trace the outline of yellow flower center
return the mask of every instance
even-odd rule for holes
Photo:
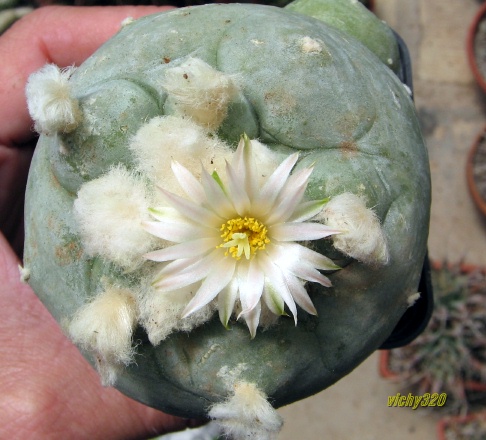
[[[271,242],[267,237],[267,228],[260,222],[253,218],[244,217],[244,218],[239,217],[229,220],[220,227],[222,237],[224,242],[217,247],[228,248],[224,256],[230,255],[239,261],[243,253],[248,260],[259,250],[265,249],[265,245]]]

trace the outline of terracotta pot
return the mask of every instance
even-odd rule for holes
[[[485,274],[486,274],[486,267],[465,263],[458,263],[461,274],[469,274],[473,272],[479,272]],[[431,266],[432,270],[438,271],[442,269],[445,263],[448,267],[452,267],[452,264],[435,261],[431,261]]]
[[[467,53],[470,66],[473,74],[480,87],[486,92],[486,24],[481,27],[481,23],[485,23],[486,9],[486,3],[480,7],[473,20],[469,28],[467,39]],[[482,58],[484,62],[484,65],[481,69],[481,63],[479,62]]]
[[[466,170],[467,181],[470,193],[476,205],[481,212],[486,216],[486,125],[480,133],[479,133],[470,150],[467,161]],[[484,165],[482,173],[480,172],[478,164],[479,161],[483,161]]]
[[[467,424],[475,420],[482,420],[486,421],[486,411],[480,411],[482,412],[474,413],[462,416],[453,416],[442,419],[437,423],[437,436],[438,440],[447,440],[447,431],[454,426]],[[454,436],[453,438],[458,438]]]
[[[398,380],[398,376],[397,373],[390,369],[389,361],[390,357],[390,350],[381,350],[379,356],[379,372],[380,376],[391,381],[396,380]]]

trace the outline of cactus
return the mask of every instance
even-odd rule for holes
[[[393,71],[397,60],[385,63],[361,42],[341,29],[303,13],[268,5],[204,5],[125,21],[120,32],[77,69],[47,66],[30,77],[27,88],[29,110],[41,135],[30,172],[26,204],[26,244],[22,275],[108,384],[112,384],[131,397],[172,414],[192,417],[212,415],[237,439],[251,427],[254,438],[270,438],[280,429],[281,420],[272,409],[318,392],[351,371],[387,338],[415,295],[425,253],[429,219],[430,187],[427,157],[410,94]],[[360,3],[342,0],[356,14],[370,14]],[[393,47],[391,31],[376,34],[386,47]]]
[[[484,412],[479,412],[479,413],[466,416],[458,416],[443,420],[443,428],[445,440],[483,440],[486,436],[486,421]]]
[[[455,413],[468,411],[469,402],[467,388],[468,382],[486,382],[486,325],[484,318],[486,311],[486,275],[478,270],[470,272],[463,271],[460,264],[444,264],[433,269],[431,273],[435,296],[435,306],[429,325],[419,337],[407,346],[392,350],[390,358],[391,369],[398,373],[399,380],[402,385],[412,389],[418,394],[431,393],[447,393],[447,404],[439,410]]]

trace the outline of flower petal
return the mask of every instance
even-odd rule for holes
[[[221,216],[227,218],[229,218],[235,214],[235,210],[232,204],[228,199],[227,196],[221,187],[209,173],[203,168],[201,176],[202,185],[204,189],[206,196],[207,203],[209,208]]]
[[[297,243],[286,243],[286,242],[279,245],[272,245],[267,247],[267,251],[273,260],[279,264],[289,268],[293,263],[288,262],[299,262],[306,263],[320,270],[333,270],[331,271],[342,269],[334,263],[331,259],[317,252]],[[284,263],[285,260],[288,263]]]
[[[231,258],[223,258],[218,265],[213,266],[213,270],[209,273],[202,283],[201,286],[192,300],[188,304],[182,313],[182,318],[184,318],[200,309],[211,301],[226,287],[233,277],[237,260]]]
[[[214,231],[208,228],[200,227],[187,221],[175,222],[150,222],[142,222],[142,226],[146,231],[155,236],[171,242],[181,243],[203,237],[214,236]]]
[[[217,265],[217,261],[221,259],[221,250],[216,250],[201,259],[197,258],[195,263],[185,267],[181,270],[168,274],[162,274],[162,276],[154,285],[155,288],[160,291],[170,291],[175,290],[204,279]]]
[[[294,317],[295,324],[297,324],[297,311],[296,307],[295,302],[289,290],[283,275],[281,269],[273,263],[267,255],[261,254],[258,259],[260,265],[264,271],[267,281],[267,282],[272,289],[280,295],[289,308],[291,312]]]
[[[193,202],[200,203],[205,200],[205,194],[203,188],[201,184],[189,170],[176,161],[172,161],[171,166],[173,172],[181,187],[187,195]]]
[[[228,179],[227,187],[228,191],[228,196],[234,207],[239,216],[243,216],[247,214],[250,208],[250,200],[248,195],[245,190],[244,184],[241,178],[235,171],[228,162],[226,165],[226,171]]]
[[[154,208],[152,207],[148,209],[151,216],[155,219],[161,221],[169,222],[173,223],[181,221],[184,221],[183,217],[181,216],[175,208],[169,207],[158,207]]]
[[[308,220],[320,213],[325,205],[329,200],[329,198],[319,200],[314,200],[302,203],[298,206],[296,208],[293,213],[288,219],[289,222],[303,222]]]
[[[305,168],[290,176],[279,195],[266,221],[269,223],[284,222],[292,215],[297,206],[301,201],[307,187],[308,181],[313,169],[311,168]]]
[[[286,281],[293,298],[300,307],[308,313],[313,315],[317,315],[317,311],[314,306],[309,296],[307,291],[302,283],[294,276],[287,273],[286,275],[284,272],[284,277]]]
[[[239,295],[243,311],[240,314],[245,314],[252,310],[260,300],[263,291],[264,281],[264,274],[257,262],[257,259],[248,260],[240,262],[238,266],[238,273]]]
[[[272,210],[274,203],[285,184],[291,171],[298,159],[298,153],[294,153],[285,159],[268,178],[260,191],[260,192],[253,202],[252,207],[255,211],[254,216],[261,216],[266,214]],[[264,209],[260,208],[264,206]]]
[[[321,239],[334,234],[338,234],[344,231],[339,229],[335,229],[319,223],[307,222],[303,223],[295,222],[290,222],[286,223],[282,223],[274,225],[268,227],[268,231],[271,238],[272,239],[285,242],[290,241],[304,241]]]
[[[196,263],[201,260],[201,256],[194,256],[196,257],[175,260],[169,263],[164,265],[164,266],[157,274],[154,278],[152,285],[156,286],[155,285],[165,277],[172,275],[177,272],[181,272],[189,268]]]
[[[316,269],[309,265],[303,264],[297,264],[289,270],[295,275],[300,278],[307,281],[316,282],[320,284],[325,287],[331,287],[332,284],[328,277],[322,274]]]
[[[260,300],[255,306],[255,307],[246,313],[242,315],[248,327],[250,332],[251,338],[252,340],[256,335],[256,333],[259,322],[261,311],[261,305]]]
[[[212,227],[220,224],[222,219],[222,218],[217,215],[213,212],[191,201],[178,196],[168,191],[161,187],[158,187],[167,200],[181,215],[190,220],[197,219],[198,223]]]
[[[265,281],[262,297],[271,312],[278,316],[285,315],[285,304],[283,299],[279,293],[275,290],[273,285],[269,282]]]
[[[218,308],[220,320],[224,327],[228,329],[228,323],[231,316],[233,312],[238,293],[238,285],[237,280],[233,278],[226,287],[222,289],[218,296]]]
[[[252,147],[251,142],[247,135],[243,134],[238,145],[234,158],[231,165],[241,178],[244,188],[250,199],[254,198],[258,191],[257,167],[252,152]]]
[[[214,249],[219,243],[221,241],[219,237],[212,237],[208,238],[202,238],[181,243],[162,249],[147,253],[143,257],[149,260],[159,262],[163,262],[172,260],[189,258],[206,253]]]
[[[284,273],[289,272],[302,279],[308,281],[316,282],[326,287],[331,287],[332,284],[328,278],[320,273],[311,263],[300,255],[299,254],[299,250],[302,252],[295,244],[288,244],[286,243],[278,246],[274,245],[267,246],[267,252],[268,256]]]

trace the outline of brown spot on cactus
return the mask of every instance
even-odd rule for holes
[[[58,263],[61,266],[65,266],[70,264],[80,259],[83,254],[83,250],[80,245],[78,237],[72,237],[70,241],[65,242],[65,244],[57,247],[55,251],[55,255]]]
[[[343,141],[339,146],[340,149],[344,158],[346,159],[350,159],[355,158],[359,150],[356,142],[352,141]]]
[[[279,116],[283,116],[292,114],[296,109],[297,103],[297,99],[293,96],[291,92],[285,89],[280,89],[265,93],[264,98],[265,102],[269,109],[274,115]]]

